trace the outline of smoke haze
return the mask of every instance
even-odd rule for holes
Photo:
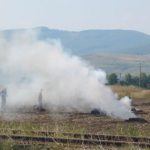
[[[31,107],[37,104],[38,95],[41,89],[43,90],[43,103],[49,111],[56,111],[60,108],[64,108],[66,112],[67,111],[72,111],[89,112],[95,108],[99,109],[103,111],[108,115],[116,118],[127,119],[135,116],[125,104],[117,100],[117,98],[110,88],[105,85],[106,81],[106,73],[100,69],[96,70],[80,58],[64,52],[63,48],[58,40],[50,40],[46,42],[38,40],[35,32],[30,31],[19,34],[14,35],[11,39],[7,40],[1,35],[0,38],[0,81],[2,85],[6,87],[8,91],[7,102],[7,108],[16,110],[25,107]]]

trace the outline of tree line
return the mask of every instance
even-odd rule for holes
[[[141,72],[139,76],[135,75],[131,75],[130,73],[126,74],[122,79],[121,74],[119,77],[116,73],[112,73],[108,75],[107,76],[108,84],[111,85],[119,84],[124,85],[131,85],[138,86],[143,88],[147,88],[150,89],[150,74],[147,74],[143,72]]]

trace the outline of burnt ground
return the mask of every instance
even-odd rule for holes
[[[0,128],[11,128],[15,129],[34,130],[47,130],[59,132],[74,132],[78,133],[107,134],[120,135],[141,136],[150,136],[150,104],[150,100],[133,100],[133,105],[137,108],[141,109],[143,111],[137,116],[143,118],[149,122],[149,123],[132,122],[126,122],[122,120],[116,119],[111,118],[106,116],[96,116],[88,114],[70,113],[54,113],[39,112],[15,113],[5,113],[0,115]]]

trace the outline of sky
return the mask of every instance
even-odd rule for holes
[[[91,29],[124,29],[135,30],[150,34],[150,0],[0,0],[0,30],[9,29],[27,28],[31,28],[39,26],[45,26],[52,29],[61,29],[66,30],[77,31]]]

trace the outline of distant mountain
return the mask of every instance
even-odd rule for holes
[[[140,32],[129,30],[88,30],[77,32],[64,31],[62,30],[50,29],[46,27],[37,27],[32,29],[35,31],[38,31],[38,38],[41,40],[55,39],[59,39],[66,50],[70,51],[76,54],[88,54],[97,52],[102,53],[108,53],[129,54],[150,54],[150,35],[145,34]],[[23,31],[29,30],[27,29],[21,29],[19,30],[9,30],[1,31],[5,36],[5,37],[9,39],[15,33],[20,33]]]
[[[128,30],[87,30],[79,32],[74,32],[45,28],[47,27],[37,27],[32,29],[34,31],[38,33],[38,39],[43,40],[49,42],[49,39],[56,39],[60,40],[65,50],[73,53],[78,55],[91,64],[96,68],[101,68],[108,73],[114,72],[119,73],[125,74],[126,73],[139,74],[139,63],[142,63],[142,71],[145,72],[150,73],[150,35],[145,34],[140,32]],[[11,39],[14,34],[20,34],[25,31],[32,30],[30,29],[21,29],[17,30],[8,30],[0,31],[7,40]]]

